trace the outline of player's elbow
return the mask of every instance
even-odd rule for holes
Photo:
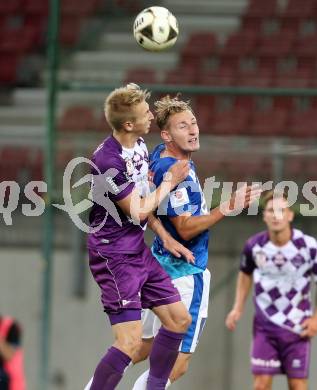
[[[178,229],[177,231],[182,240],[186,241],[190,241],[193,237],[193,236],[189,230],[185,229]]]

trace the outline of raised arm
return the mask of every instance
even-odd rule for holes
[[[175,163],[167,172],[161,184],[155,191],[151,192],[148,196],[141,198],[136,188],[126,197],[116,202],[123,212],[137,222],[146,220],[153,211],[157,209],[158,206],[169,193],[175,187],[187,177],[189,172],[189,162],[182,160]]]
[[[240,271],[238,275],[237,282],[235,298],[234,304],[232,309],[227,316],[226,321],[226,325],[230,331],[235,330],[236,325],[244,311],[245,303],[249,294],[252,284],[252,275]]]

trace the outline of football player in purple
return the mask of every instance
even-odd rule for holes
[[[311,279],[317,280],[317,244],[316,239],[295,228],[291,224],[295,215],[288,205],[287,198],[282,194],[270,192],[264,196],[264,206],[263,219],[267,227],[266,231],[261,232],[248,239],[243,250],[237,282],[235,301],[233,307],[226,320],[226,325],[230,330],[234,330],[243,313],[246,300],[253,284],[253,294],[255,309],[253,328],[253,340],[251,352],[251,365],[254,378],[254,390],[271,390],[274,374],[286,374],[290,390],[307,390],[309,369],[311,338],[317,334],[317,309],[313,313],[310,295],[311,291]]]
[[[104,309],[110,320],[115,340],[97,366],[90,389],[95,390],[110,390],[115,389],[141,342],[142,333],[141,316],[141,308],[149,308],[159,317],[162,325],[154,341],[150,357],[150,370],[147,385],[148,390],[164,389],[178,354],[178,348],[191,321],[191,317],[181,300],[179,293],[166,272],[154,257],[144,241],[144,231],[148,220],[156,234],[161,235],[168,234],[157,219],[152,217],[152,213],[169,192],[189,175],[189,161],[178,161],[170,167],[162,182],[155,191],[150,192],[148,186],[148,152],[142,137],[149,132],[153,115],[147,102],[150,93],[133,84],[111,91],[105,102],[105,116],[113,132],[95,151],[92,158],[93,170],[92,196],[95,203],[90,212],[90,221],[91,231],[88,240],[90,270],[101,291],[101,298]],[[190,251],[184,248],[175,246],[177,253],[190,256]]]

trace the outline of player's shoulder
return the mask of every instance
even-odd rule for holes
[[[293,230],[292,228],[292,241],[295,246],[299,249],[304,247],[313,248],[317,248],[317,241],[314,237],[304,233],[303,231],[294,228]]]
[[[150,154],[150,170],[155,173],[157,172],[161,172],[163,173],[167,171],[177,160],[171,157],[161,157],[162,150],[163,152],[165,148],[165,145],[161,143],[161,144],[157,145]]]
[[[103,169],[108,168],[116,168],[121,169],[125,167],[125,162],[122,156],[122,146],[113,136],[109,136],[97,147],[93,154],[93,161],[98,167],[102,167]]]
[[[265,245],[269,240],[269,235],[267,231],[262,231],[255,234],[248,238],[245,244],[245,247],[251,249],[257,245],[257,246],[264,247]]]

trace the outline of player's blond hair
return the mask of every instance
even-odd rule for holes
[[[125,86],[114,90],[108,95],[105,101],[104,108],[105,116],[107,121],[112,128],[116,130],[120,130],[123,124],[127,121],[135,121],[136,117],[135,118],[134,107],[146,100],[150,97],[150,93],[146,90],[142,90],[138,85],[133,83],[130,83]]]
[[[190,101],[184,101],[180,100],[180,94],[178,94],[173,98],[169,96],[171,95],[167,95],[162,98],[154,103],[155,107],[156,117],[156,122],[158,126],[161,130],[167,127],[168,121],[171,115],[182,112],[187,111],[193,112],[193,111],[190,105]]]

